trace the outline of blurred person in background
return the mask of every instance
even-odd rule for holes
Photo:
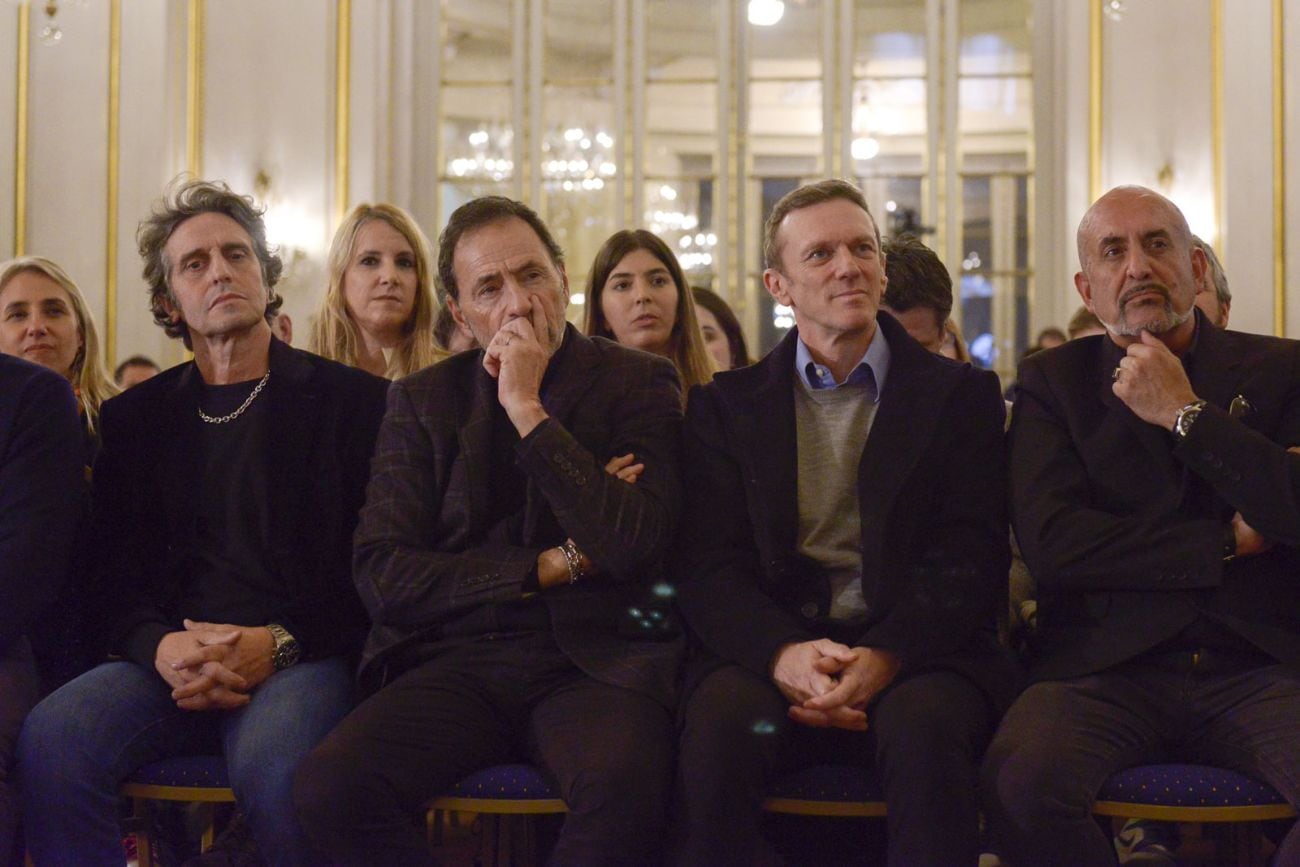
[[[961,330],[955,321],[950,318],[944,324],[944,339],[939,354],[957,361],[971,363],[970,353]]]
[[[696,313],[706,347],[716,362],[719,370],[728,370],[746,366],[751,363],[743,331],[735,314],[723,298],[709,289],[694,286],[691,291],[695,301]]]
[[[883,244],[882,251],[884,257],[887,279],[882,307],[903,325],[909,335],[929,351],[939,353],[946,339],[945,325],[949,319],[953,302],[951,277],[936,253],[913,235],[902,235]]]
[[[1070,340],[1105,333],[1105,327],[1093,312],[1085,306],[1080,306],[1070,318],[1067,328]]]
[[[467,329],[461,327],[456,321],[449,308],[445,304],[440,306],[434,327],[434,339],[438,347],[448,353],[454,354],[471,349],[477,348],[477,343]]]
[[[156,363],[146,356],[137,354],[129,357],[123,361],[115,368],[113,376],[114,383],[121,389],[125,390],[158,374],[161,370]]]
[[[1194,305],[1203,311],[1215,327],[1226,328],[1228,324],[1232,297],[1226,273],[1217,255],[1211,246],[1198,236],[1192,235],[1192,246],[1200,249],[1205,253],[1208,267],[1198,286]]]

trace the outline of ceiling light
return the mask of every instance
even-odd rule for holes
[[[758,26],[772,26],[779,22],[783,16],[785,9],[785,3],[780,0],[749,0],[748,7],[748,21],[752,24]]]

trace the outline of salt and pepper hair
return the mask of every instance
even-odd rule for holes
[[[564,256],[561,248],[537,213],[521,202],[500,196],[484,196],[465,203],[453,212],[440,236],[438,244],[438,292],[441,299],[451,298],[459,302],[459,289],[453,267],[456,246],[465,233],[489,224],[512,218],[520,219],[532,228],[542,242],[556,270],[564,272]]]
[[[155,204],[150,216],[140,223],[137,233],[138,248],[144,263],[143,274],[148,288],[150,307],[155,321],[169,337],[180,337],[187,348],[192,348],[192,341],[185,322],[173,320],[173,310],[178,306],[171,285],[173,263],[166,257],[165,246],[175,230],[188,219],[206,213],[220,213],[235,221],[251,238],[268,297],[265,316],[271,321],[284,301],[274,290],[283,270],[282,261],[268,246],[263,216],[265,209],[258,206],[251,197],[235,194],[224,182],[177,178]]]
[[[1227,276],[1218,256],[1212,247],[1200,237],[1193,234],[1191,238],[1192,246],[1201,249],[1205,254],[1209,268],[1209,275],[1213,285],[1220,308],[1231,304],[1232,297]]]

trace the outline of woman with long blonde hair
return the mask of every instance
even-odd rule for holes
[[[309,349],[319,355],[392,379],[408,375],[441,359],[445,354],[434,345],[433,326],[437,311],[432,289],[430,244],[412,216],[397,206],[383,203],[357,205],[336,231],[328,256],[328,288],[312,326]]]
[[[105,368],[100,352],[96,325],[81,291],[64,269],[50,259],[38,256],[25,256],[0,264],[0,351],[40,364],[64,376],[72,384],[87,433],[86,464],[90,465],[98,445],[97,423],[101,403],[120,392]]]
[[[609,238],[597,253],[587,282],[585,334],[607,337],[619,343],[666,357],[676,365],[682,381],[684,399],[692,386],[710,382],[717,368],[705,345],[696,314],[693,296],[676,257],[668,246],[656,235],[645,229],[619,231]]]

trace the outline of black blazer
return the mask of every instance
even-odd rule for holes
[[[291,347],[273,338],[270,347],[271,376],[261,399],[268,402],[266,457],[272,495],[272,558],[292,602],[275,616],[300,642],[305,660],[357,652],[367,621],[351,581],[351,538],[364,493],[370,459],[383,410],[387,381]],[[103,445],[93,476],[95,538],[99,554],[95,591],[102,601],[103,629],[109,651],[125,653],[141,665],[152,667],[154,638],[180,627],[186,613],[175,608],[183,584],[180,572],[197,533],[194,495],[200,469],[193,450],[202,423],[197,414],[202,381],[193,361],[165,371],[104,404],[101,411]]]
[[[640,641],[620,629],[653,582],[665,577],[656,569],[675,533],[680,507],[680,387],[676,371],[668,361],[600,338],[587,338],[568,325],[564,342],[550,363],[543,401],[549,417],[519,444],[514,455],[493,452],[497,382],[482,369],[482,350],[463,353],[394,383],[377,448],[373,472],[356,537],[356,582],[373,621],[362,664],[362,684],[374,688],[401,673],[405,651],[419,645],[434,652],[448,637],[446,629],[484,605],[517,600],[541,550],[563,543],[543,531],[545,510],[604,573],[542,593],[558,645],[579,668],[598,680],[643,692],[671,707],[684,640]],[[513,461],[528,478],[523,522],[513,544],[504,543],[494,527],[504,516],[491,514],[490,491],[493,462]],[[647,467],[635,485],[626,484],[603,471],[609,458],[630,452]]]
[[[82,451],[83,427],[78,417],[72,390],[66,380],[46,368],[0,353],[0,655],[16,644],[37,611],[52,599],[68,574],[70,554],[76,546],[78,526],[86,500]]]
[[[870,435],[856,470],[861,519],[862,584],[869,611],[867,624],[844,641],[891,650],[902,660],[901,676],[941,667],[967,674],[1000,707],[1010,702],[1016,686],[1015,666],[996,642],[996,615],[1005,601],[1009,563],[1003,436],[1004,409],[996,376],[927,352],[887,313],[878,314],[878,324],[891,346],[891,365]],[[679,561],[681,610],[709,652],[767,678],[774,653],[785,643],[825,636],[830,587],[820,568],[796,553],[798,517],[794,362],[797,334],[792,331],[773,352],[754,366],[722,374],[691,392],[685,434],[687,506]]]
[[[1125,353],[1105,335],[1078,340],[1024,361],[1011,431],[1012,511],[1016,534],[1039,590],[1038,627],[1041,651],[1031,674],[1037,679],[1063,678],[1099,671],[1131,658],[1176,635],[1203,612],[1283,662],[1300,665],[1300,456],[1286,454],[1286,446],[1300,445],[1300,342],[1215,329],[1197,312],[1196,344],[1185,363],[1194,392],[1209,403],[1181,444],[1167,431],[1142,421],[1113,395],[1111,373]],[[1269,553],[1224,561],[1225,525],[1238,509],[1250,525],[1277,543]],[[1240,420],[1226,412],[1238,394],[1251,406]]]

